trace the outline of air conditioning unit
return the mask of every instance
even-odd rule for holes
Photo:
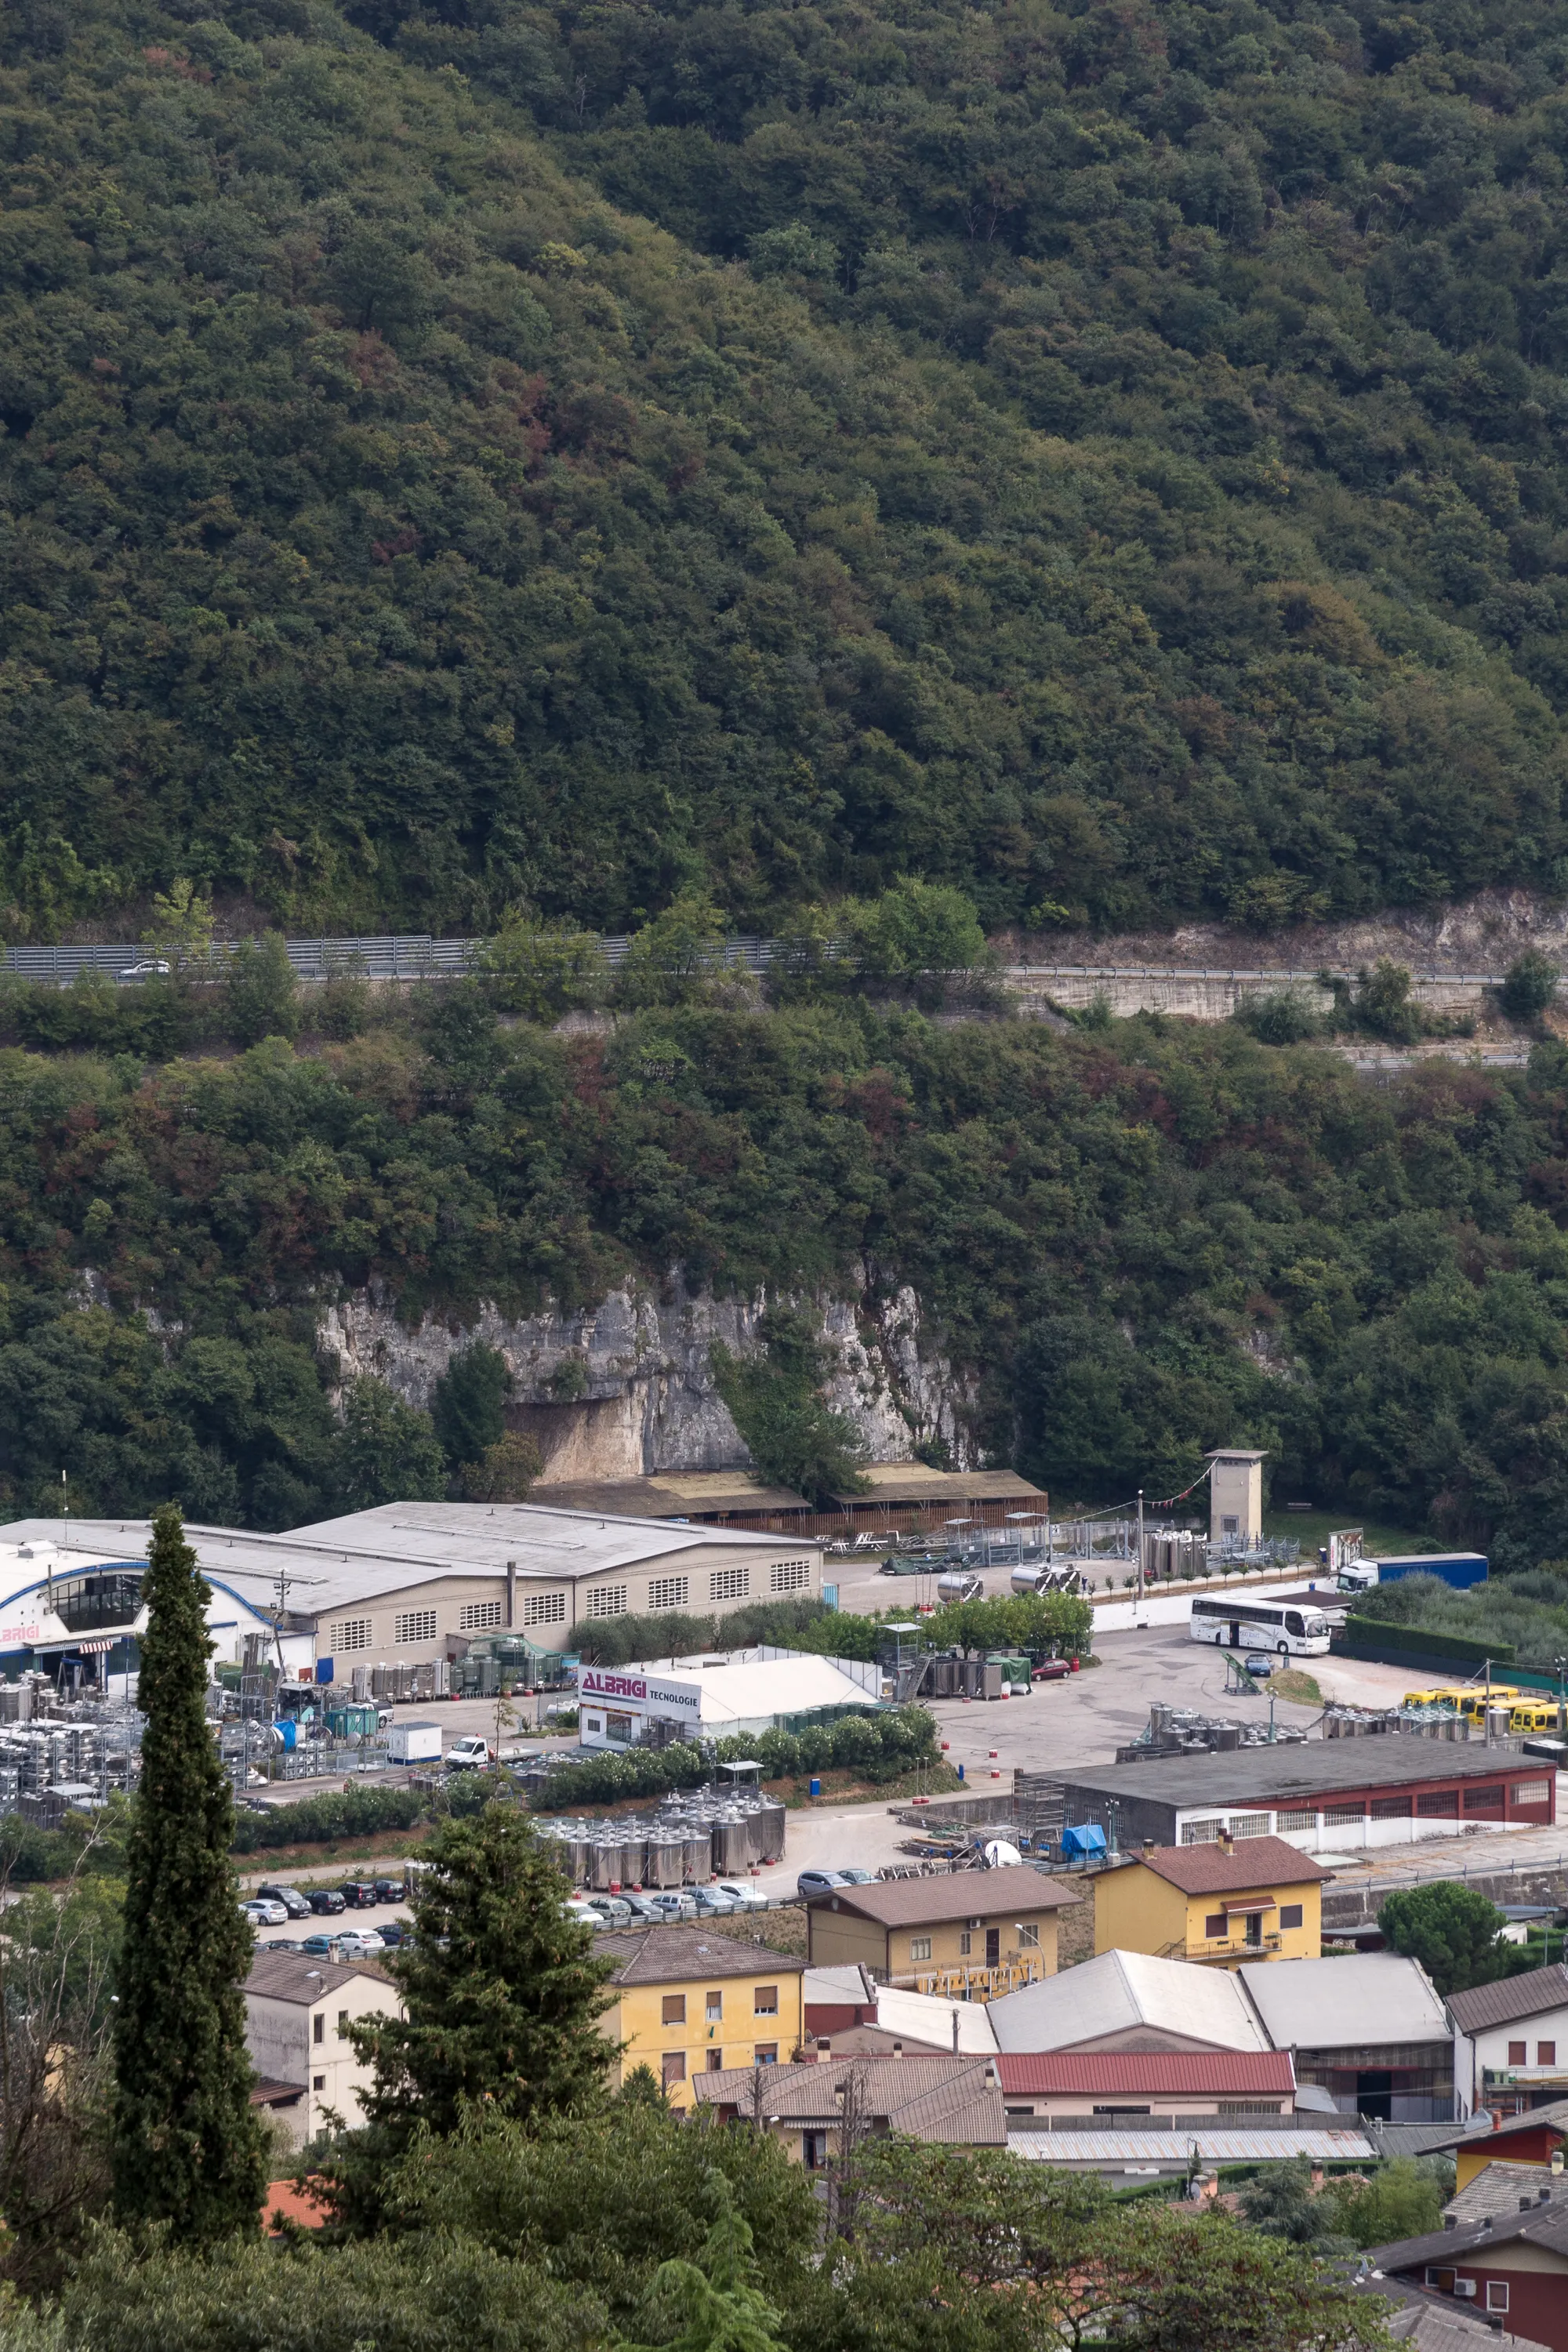
[[[1456,2276],[1453,2292],[1457,2297],[1474,2299],[1478,2291],[1477,2283],[1473,2280]]]

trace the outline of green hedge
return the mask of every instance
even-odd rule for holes
[[[1345,1654],[1374,1661],[1394,1652],[1394,1663],[1402,1663],[1405,1656],[1439,1658],[1458,1665],[1483,1666],[1489,1656],[1494,1666],[1511,1665],[1516,1654],[1513,1644],[1499,1641],[1487,1645],[1470,1637],[1446,1634],[1416,1625],[1399,1624],[1378,1619],[1352,1616],[1348,1619],[1341,1646]]]
[[[428,1800],[418,1791],[352,1783],[342,1790],[321,1794],[290,1805],[237,1812],[232,1850],[243,1853],[300,1843],[326,1843],[414,1826],[428,1809]]]
[[[534,1809],[556,1813],[584,1804],[610,1803],[662,1796],[675,1790],[700,1786],[711,1777],[713,1763],[753,1759],[762,1765],[763,1779],[792,1777],[837,1767],[856,1769],[874,1783],[892,1780],[921,1761],[937,1760],[935,1719],[922,1707],[908,1706],[878,1714],[856,1714],[795,1733],[771,1731],[755,1739],[735,1738],[718,1743],[711,1751],[681,1742],[662,1749],[593,1756],[554,1770],[531,1798]]]

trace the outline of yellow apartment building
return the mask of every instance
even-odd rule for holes
[[[1265,1835],[1232,1843],[1145,1849],[1095,1879],[1096,1954],[1120,1949],[1233,1969],[1251,1960],[1321,1958],[1321,1885],[1332,1873],[1284,1840]]]
[[[686,1923],[602,1934],[595,1938],[595,1952],[617,1963],[607,1988],[614,2000],[600,2020],[601,2032],[622,2047],[616,2079],[621,2082],[641,2063],[648,2066],[676,2107],[690,2105],[692,2081],[699,2075],[792,2062],[803,2040],[803,1958],[722,1936],[708,1924]]]
[[[844,1887],[813,1898],[807,1906],[809,1963],[813,1968],[859,1963],[879,1980],[926,1992],[988,2000],[1058,1970],[1058,1913],[1080,1900],[1077,1892],[1024,1864],[931,1878],[896,1880]]]

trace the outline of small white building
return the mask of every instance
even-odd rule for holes
[[[1568,2097],[1568,1966],[1559,1963],[1522,1975],[1450,1994],[1446,2004],[1453,2030],[1456,2116],[1462,2122],[1479,2106],[1516,2113]]]
[[[874,1710],[879,1704],[881,1672],[874,1664],[835,1659],[765,1645],[723,1654],[665,1658],[613,1667],[578,1665],[581,1744],[592,1748],[625,1748],[648,1738],[663,1740],[753,1737],[773,1728],[793,1729],[852,1710]]]
[[[149,1522],[66,1524],[28,1519],[0,1528],[0,1675],[13,1678],[22,1670],[42,1670],[58,1682],[119,1685],[121,1676],[135,1670],[135,1643],[147,1623],[142,1591],[150,1537]],[[266,1593],[250,1589],[247,1596],[204,1566],[213,1593],[206,1612],[216,1659],[238,1664],[247,1633],[261,1636],[268,1656],[274,1654],[276,1638],[272,1622],[260,1606]]]
[[[402,2004],[393,1981],[361,1964],[339,1964],[304,1953],[258,1950],[244,1987],[247,2048],[258,2078],[257,2100],[277,2114],[298,2147],[323,2129],[329,2110],[352,2127],[363,2121],[361,2093],[372,2081],[372,2070],[358,2061],[346,2034],[350,2021],[373,2013],[401,2014]]]

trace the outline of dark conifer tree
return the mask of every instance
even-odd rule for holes
[[[205,1712],[209,1643],[205,1612],[210,1596],[174,1505],[156,1513],[145,1584],[149,1622],[142,1642],[138,1700],[147,1717],[141,1780],[131,1839],[115,2047],[114,2192],[117,2214],[126,2223],[166,2221],[176,2241],[199,2245],[257,2228],[266,2184],[264,2128],[248,2102],[253,2073],[247,2052],[241,1982],[251,1962],[252,1935],[238,1908],[229,1854],[233,1828],[232,1795]]]

